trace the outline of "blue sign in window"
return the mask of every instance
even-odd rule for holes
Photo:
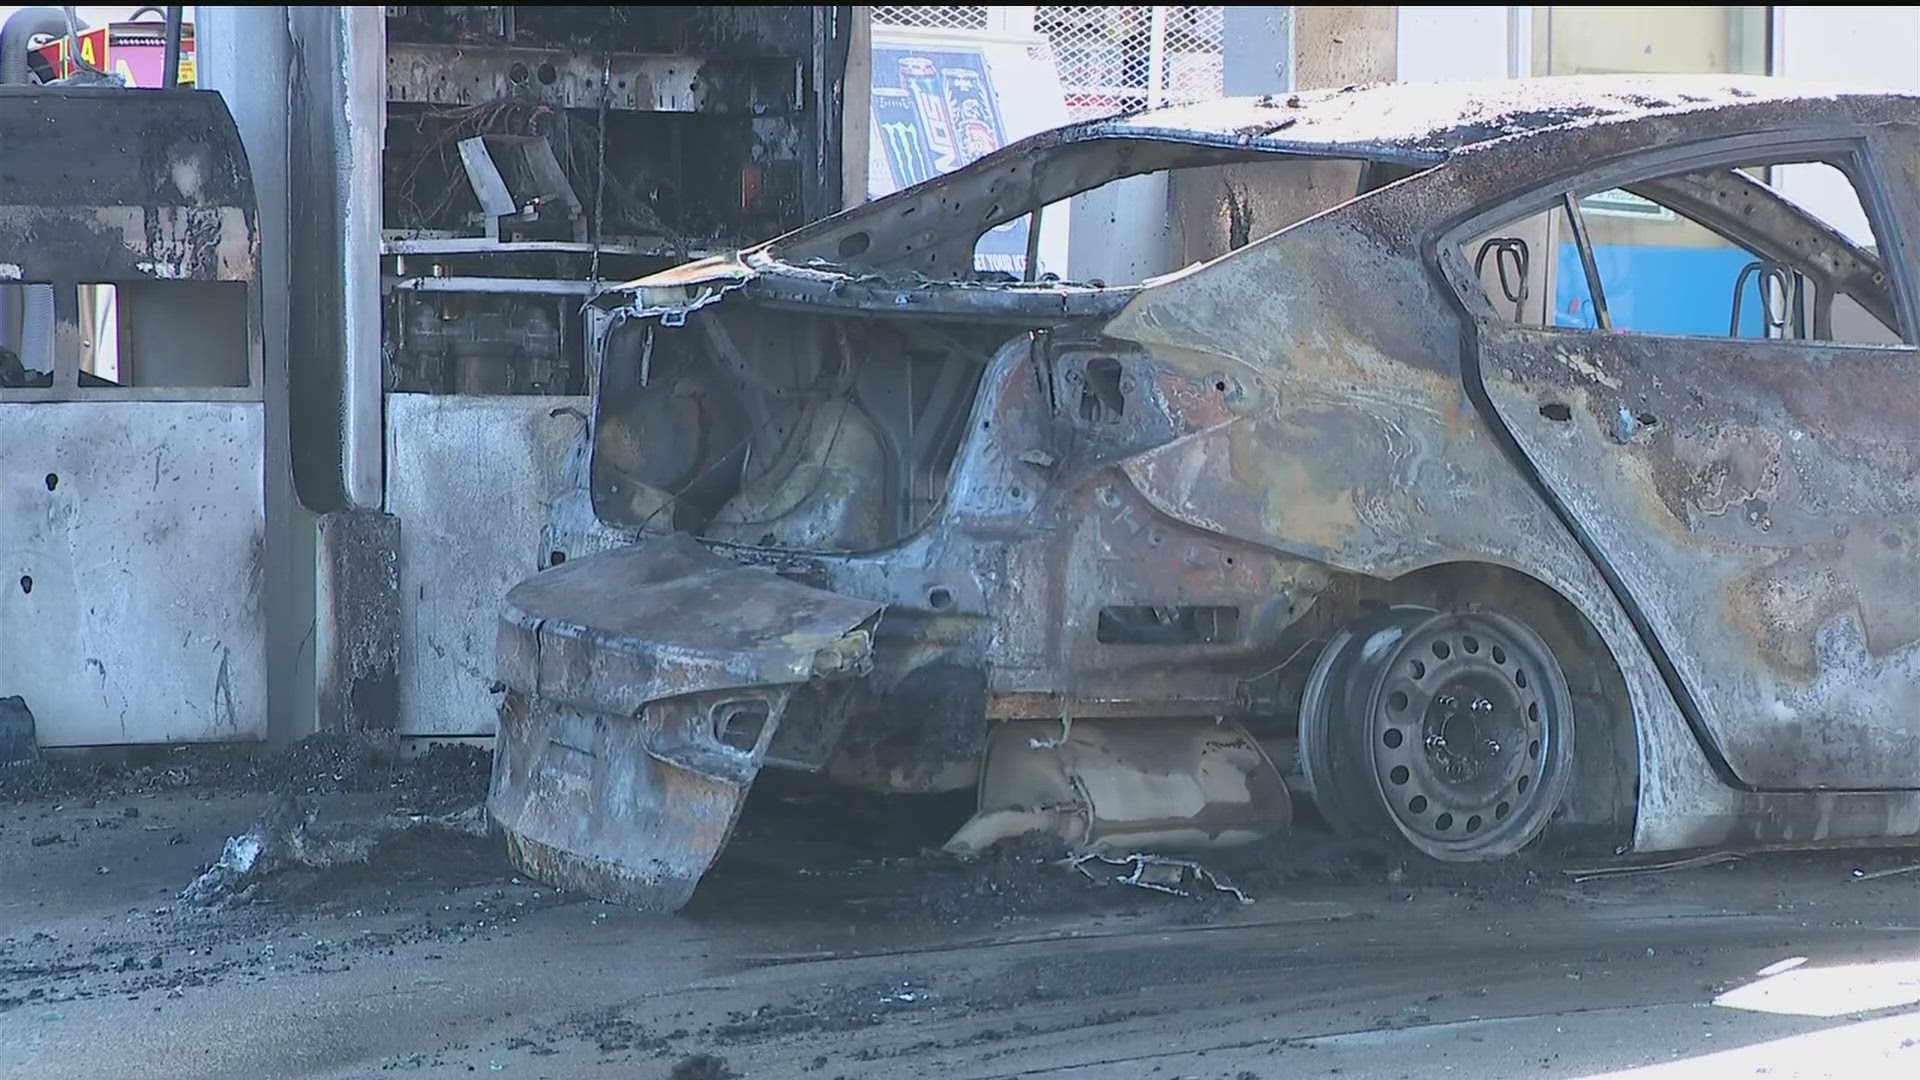
[[[1742,272],[1757,257],[1736,247],[1683,247],[1595,244],[1594,257],[1614,330],[1648,333],[1727,337],[1736,287]],[[1557,245],[1554,325],[1567,328],[1596,328],[1592,302],[1576,244],[1564,242]],[[1750,275],[1745,283],[1738,337],[1764,337],[1765,304],[1761,297],[1759,275]]]

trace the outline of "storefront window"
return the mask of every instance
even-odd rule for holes
[[[1768,7],[1760,6],[1587,7],[1583,6],[1546,6],[1533,8],[1533,75],[1656,73],[1769,74]]]

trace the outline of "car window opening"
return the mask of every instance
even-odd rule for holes
[[[1068,282],[1106,286],[1130,285],[1220,255],[1423,170],[1424,166],[1142,139],[1094,139],[1037,150],[1021,171],[963,169],[930,182],[929,190],[902,192],[808,226],[768,244],[767,254],[794,264],[841,263],[865,273],[898,270],[925,278],[979,283]]]
[[[974,241],[974,275],[977,280],[1050,280],[1109,286],[1135,285],[1149,277],[1217,257],[1335,207],[1416,170],[1384,170],[1358,160],[1265,155],[1260,160],[1171,168],[1113,179],[981,232]]]
[[[1496,315],[1516,325],[1622,332],[1829,342],[1883,346],[1903,343],[1877,239],[1853,181],[1845,170],[1824,160],[1722,167],[1662,176],[1585,194],[1565,193],[1557,205],[1470,239],[1461,248]]]

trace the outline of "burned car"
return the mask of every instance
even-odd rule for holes
[[[659,909],[679,907],[724,844],[759,769],[777,765],[891,793],[978,789],[980,810],[949,845],[963,853],[1036,829],[1086,850],[1230,845],[1287,826],[1297,797],[1339,831],[1388,837],[1443,861],[1509,857],[1545,835],[1609,850],[1816,844],[1920,833],[1920,223],[1920,97],[1808,91],[1778,82],[1576,78],[1444,86],[1394,85],[1198,104],[1084,123],[1021,141],[952,173],[748,249],[612,288],[596,300],[592,418],[576,498],[557,501],[549,531],[560,562],[511,591],[500,628],[499,678],[505,686],[490,807],[521,867],[544,879]],[[1164,174],[1176,272],[1138,282],[1077,281],[975,270],[979,238],[1118,180]]]

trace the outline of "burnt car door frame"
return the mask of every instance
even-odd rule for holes
[[[1917,786],[1910,776],[1877,774],[1916,757],[1920,730],[1876,727],[1863,715],[1850,715],[1855,738],[1835,737],[1830,713],[1770,720],[1761,705],[1832,708],[1857,678],[1872,691],[1912,692],[1913,636],[1896,610],[1902,559],[1912,562],[1914,540],[1897,536],[1899,520],[1913,521],[1914,466],[1872,460],[1876,414],[1884,453],[1899,458],[1891,437],[1920,380],[1920,303],[1908,254],[1919,238],[1887,186],[1903,182],[1886,130],[1854,124],[1843,130],[1779,129],[1624,153],[1597,170],[1555,176],[1483,203],[1430,237],[1428,255],[1464,308],[1466,388],[1519,463],[1592,559],[1629,615],[1721,782],[1742,790],[1904,790]],[[1459,244],[1579,194],[1705,168],[1824,161],[1846,173],[1874,230],[1903,340],[1896,346],[1514,326],[1495,313]],[[1777,627],[1794,616],[1780,598],[1837,576],[1842,585],[1798,607],[1820,609],[1794,640]],[[1850,501],[1862,487],[1869,506],[1857,521],[1827,522],[1820,512],[1847,513],[1831,501],[1833,492]],[[1885,512],[1885,528],[1861,541],[1905,546],[1863,553],[1850,535],[1873,533],[1875,509]],[[1851,616],[1858,642],[1839,642],[1822,628]],[[1836,673],[1833,649],[1862,644],[1867,648]],[[1680,360],[1704,378],[1672,379]],[[1618,415],[1633,416],[1633,425],[1609,424]]]

